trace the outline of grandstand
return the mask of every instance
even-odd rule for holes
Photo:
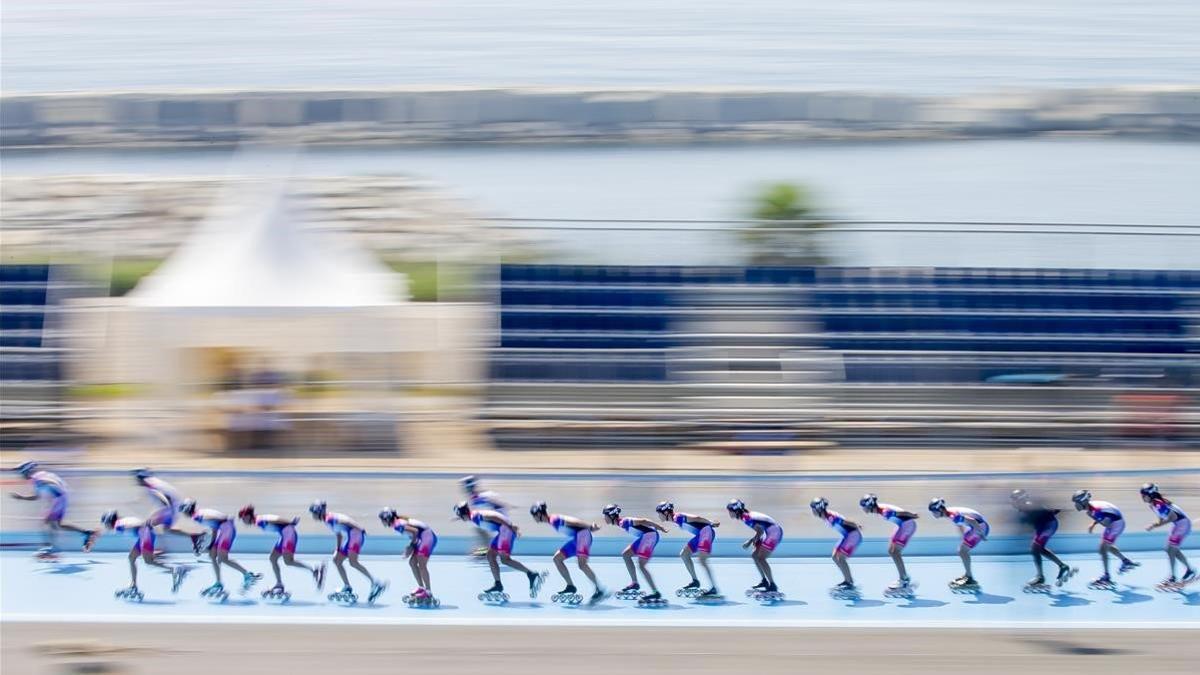
[[[491,357],[492,382],[486,416],[501,447],[539,447],[548,441],[615,447],[648,443],[699,444],[719,448],[795,449],[830,441],[958,441],[1020,443],[1075,441],[1104,442],[1127,435],[1177,441],[1195,434],[1197,418],[1190,391],[1200,382],[1200,272],[946,268],[722,268],[505,265],[499,275],[500,337]]]

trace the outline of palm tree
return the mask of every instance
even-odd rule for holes
[[[750,217],[761,222],[741,232],[741,238],[749,250],[749,262],[754,265],[824,265],[830,262],[823,252],[816,232],[830,225],[823,221],[809,190],[804,185],[780,182],[764,186],[753,200]]]

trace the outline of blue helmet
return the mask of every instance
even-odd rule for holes
[[[461,478],[459,482],[466,491],[473,492],[478,485],[478,481],[475,475],[468,475]]]
[[[608,518],[615,519],[620,517],[622,510],[620,506],[614,503],[611,503],[602,508],[602,515]]]
[[[663,501],[656,506],[655,511],[660,514],[673,513],[675,509],[674,503],[667,501]]]
[[[878,506],[878,496],[872,493],[868,493],[859,500],[859,505],[867,512],[874,512]]]
[[[152,470],[148,468],[143,467],[141,468],[135,469],[131,472],[135,479],[139,481],[143,481],[148,478],[154,475]]]
[[[37,462],[33,461],[28,461],[17,466],[14,470],[24,478],[29,478],[32,474],[38,470],[39,466]]]
[[[529,509],[531,516],[546,515],[548,512],[548,507],[545,501],[537,501]]]

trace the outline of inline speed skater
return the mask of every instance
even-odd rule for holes
[[[1043,574],[1043,558],[1048,559],[1058,566],[1055,583],[1060,587],[1079,570],[1070,567],[1048,548],[1048,542],[1058,530],[1059,523],[1057,517],[1061,510],[1050,508],[1030,496],[1025,490],[1018,489],[1010,493],[1010,502],[1019,514],[1019,520],[1033,530],[1033,534],[1030,551],[1035,565],[1036,576],[1026,583],[1024,589],[1028,592],[1048,592],[1049,587]]]
[[[478,479],[473,475],[469,475],[460,479],[459,483],[465,494],[469,507],[475,511],[494,511],[507,516],[509,507],[495,491],[482,489]],[[477,528],[476,532],[479,542],[472,554],[477,557],[486,556],[493,533],[483,528]]]
[[[659,541],[661,534],[667,530],[650,519],[637,517],[622,517],[621,506],[614,504],[609,504],[603,508],[602,513],[607,523],[618,527],[634,535],[637,539],[623,550],[622,556],[631,579],[631,583],[616,594],[619,599],[636,599],[640,605],[657,605],[666,603],[658,589],[648,569],[648,564]],[[634,562],[635,555],[638,559],[637,566],[651,591],[646,594],[641,594]]]
[[[404,553],[409,562],[417,587],[412,593],[403,597],[403,601],[410,606],[427,607],[436,607],[441,604],[433,595],[428,565],[429,559],[436,547],[438,539],[434,530],[422,521],[399,514],[392,507],[387,507],[379,512],[380,521],[385,526],[399,533],[409,535],[410,541]]]
[[[236,526],[234,520],[222,512],[211,509],[198,509],[195,499],[185,499],[180,506],[180,512],[202,526],[208,528],[211,533],[208,551],[215,578],[215,583],[201,592],[202,597],[212,597],[223,601],[227,599],[229,594],[224,588],[221,575],[221,566],[225,565],[242,574],[243,580],[241,591],[243,594],[262,578],[261,574],[250,572],[228,556],[236,536]]]
[[[494,585],[480,593],[478,598],[482,601],[497,603],[507,602],[508,598],[500,578],[500,563],[525,574],[528,580],[531,599],[536,597],[547,575],[533,571],[512,557],[513,546],[516,538],[519,534],[519,529],[505,514],[491,510],[472,510],[468,502],[464,501],[455,505],[453,512],[458,519],[471,523],[494,534],[489,542],[486,556],[494,581]]]
[[[1116,542],[1125,529],[1126,523],[1120,510],[1111,503],[1093,499],[1090,491],[1081,488],[1072,495],[1072,500],[1077,510],[1085,512],[1093,521],[1088,528],[1088,533],[1092,533],[1097,525],[1104,525],[1099,552],[1103,564],[1104,574],[1091,582],[1089,586],[1094,588],[1109,590],[1115,587],[1110,575],[1109,560],[1110,552],[1122,561],[1117,573],[1123,574],[1141,565],[1129,559],[1116,546]]]
[[[845,518],[839,513],[830,509],[828,500],[823,497],[817,497],[810,501],[810,508],[814,516],[820,518],[841,535],[841,539],[832,554],[832,559],[843,575],[843,582],[829,590],[834,597],[856,599],[861,595],[859,588],[854,584],[848,561],[862,540],[861,528],[858,524]]]
[[[692,535],[681,550],[680,556],[692,581],[675,592],[678,597],[695,598],[708,601],[722,600],[708,562],[715,537],[715,529],[721,523],[693,514],[677,512],[673,503],[664,501],[656,505],[656,512],[663,521],[673,522],[679,527]],[[695,570],[693,555],[698,559],[709,580],[709,588],[703,591]]]
[[[594,591],[589,600],[589,604],[595,604],[605,599],[608,593],[599,582],[589,564],[590,548],[593,538],[593,532],[600,528],[599,524],[569,516],[549,513],[546,502],[538,501],[530,507],[530,514],[536,523],[549,523],[558,533],[566,535],[566,540],[553,557],[553,562],[565,581],[567,587],[551,597],[553,602],[562,602],[566,604],[578,604],[582,599],[577,591],[565,562],[569,558],[576,557],[578,568],[594,586]]]
[[[1140,490],[1141,497],[1159,519],[1147,526],[1146,530],[1151,531],[1157,528],[1170,525],[1171,531],[1167,538],[1166,553],[1168,557],[1170,576],[1158,585],[1159,590],[1169,591],[1177,590],[1195,580],[1197,575],[1182,551],[1182,543],[1191,531],[1192,521],[1176,504],[1164,497],[1156,484],[1146,483]],[[1183,566],[1184,572],[1181,578],[1176,578],[1176,560]]]
[[[329,512],[325,501],[319,499],[310,506],[309,511],[315,520],[323,522],[336,534],[336,545],[333,561],[343,583],[343,588],[329,596],[329,600],[354,605],[357,601],[357,596],[353,591],[344,567],[344,562],[348,561],[351,566],[367,578],[370,584],[368,603],[373,603],[387,587],[386,582],[376,580],[364,565],[360,564],[359,557],[365,541],[365,530],[350,517],[340,513]]]
[[[326,567],[324,563],[311,567],[295,559],[298,537],[297,527],[300,521],[299,517],[287,518],[272,514],[256,514],[254,505],[246,505],[239,512],[239,518],[244,524],[256,526],[265,531],[274,532],[279,536],[273,548],[269,559],[275,578],[275,586],[263,592],[264,598],[288,601],[290,597],[283,584],[279,562],[281,558],[287,566],[302,568],[311,574],[318,592],[323,588]]]
[[[134,517],[120,517],[117,511],[113,510],[103,514],[101,522],[105,529],[119,533],[129,534],[134,537],[134,543],[128,556],[131,583],[128,588],[119,590],[115,593],[115,597],[140,602],[144,596],[138,587],[137,560],[141,557],[143,564],[160,569],[170,574],[172,581],[171,593],[177,593],[189,571],[189,567],[182,565],[171,566],[157,561],[155,553],[155,545],[156,537],[154,527],[148,521]]]
[[[752,537],[742,544],[743,549],[753,548],[752,558],[761,576],[761,581],[747,592],[757,600],[770,601],[780,600],[783,596],[775,582],[768,559],[782,540],[783,536],[782,527],[771,517],[762,513],[749,510],[741,499],[733,499],[727,505],[727,511],[732,517],[741,521],[755,532]]]
[[[82,528],[64,521],[68,506],[68,490],[65,481],[57,474],[41,469],[37,463],[30,461],[22,464],[14,469],[24,479],[28,481],[33,492],[28,495],[15,492],[10,495],[15,499],[26,501],[34,501],[44,498],[48,504],[42,518],[44,541],[36,556],[41,560],[54,560],[57,533],[62,530],[80,533],[83,537],[82,551],[89,552],[99,535],[99,530]]]
[[[203,547],[205,534],[189,532],[175,526],[175,517],[183,500],[179,492],[170,484],[159,478],[148,468],[139,468],[132,472],[136,483],[146,489],[151,498],[159,507],[146,519],[152,527],[161,527],[164,534],[174,534],[190,538],[194,554],[199,555]]]
[[[890,585],[884,592],[888,597],[911,597],[916,587],[907,572],[903,557],[903,550],[916,531],[919,514],[894,505],[879,502],[875,494],[869,493],[859,500],[860,507],[868,514],[877,514],[897,527],[889,542],[888,553],[897,568],[898,581]]]
[[[952,591],[972,593],[979,591],[979,585],[972,575],[971,562],[971,552],[980,543],[986,540],[991,528],[981,513],[970,508],[954,506],[949,508],[943,498],[935,498],[930,503],[928,508],[935,518],[949,518],[960,530],[962,537],[958,552],[964,567],[965,574],[949,583]]]

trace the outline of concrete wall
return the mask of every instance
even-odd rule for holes
[[[3,146],[107,145],[111,146],[251,142],[299,142],[310,143],[660,141],[877,138],[942,138],[1059,132],[1191,136],[1200,133],[1200,87],[1142,87],[1098,89],[1031,91],[959,97],[910,97],[886,94],[721,89],[703,90],[427,89],[331,91],[128,93],[6,96],[0,100]]]

